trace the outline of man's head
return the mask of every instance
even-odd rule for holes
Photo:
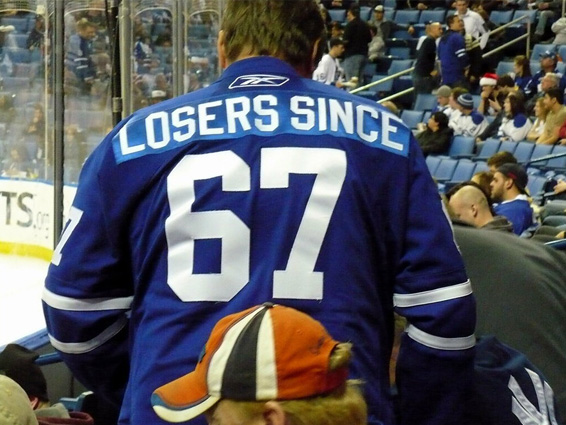
[[[80,36],[85,39],[90,40],[94,39],[96,35],[97,27],[95,23],[89,22],[85,17],[77,22],[77,31]]]
[[[48,402],[47,385],[45,377],[41,369],[35,362],[39,354],[24,347],[16,344],[8,344],[0,354],[0,375],[5,375],[17,382],[24,390],[32,402],[36,405],[42,402]]]
[[[331,57],[336,58],[341,56],[344,52],[344,41],[340,38],[331,38],[329,42],[329,53]]]
[[[551,72],[547,73],[541,80],[541,90],[545,93],[549,90],[553,88],[558,88],[559,86],[560,77],[555,73]]]
[[[442,112],[434,112],[430,117],[427,124],[428,128],[430,129],[434,132],[439,131],[441,131],[448,127],[448,117]]]
[[[502,93],[505,95],[509,93],[514,92],[515,82],[513,78],[508,74],[506,74],[500,77],[499,77],[497,81],[496,90],[498,94]]]
[[[547,91],[544,96],[544,101],[546,108],[550,111],[559,109],[563,103],[563,91],[559,88],[552,88]]]
[[[383,5],[379,5],[374,8],[374,15],[375,21],[377,21],[379,22],[383,20],[384,16],[384,9]]]
[[[468,114],[473,110],[474,106],[473,99],[472,95],[468,93],[465,93],[458,96],[457,100],[457,104],[459,108],[462,113]]]
[[[456,87],[451,90],[449,101],[449,104],[453,110],[460,110],[457,100],[462,94],[468,93],[468,90],[464,88],[460,87]]]
[[[320,59],[323,49],[323,41],[325,34],[325,26],[316,2],[309,0],[295,0],[291,2],[283,0],[266,0],[262,1],[248,0],[228,0],[225,9],[218,40],[218,50],[221,67],[225,67],[238,60],[255,56],[271,56],[279,58],[287,62],[297,70],[301,75],[309,77]]]
[[[528,177],[523,167],[518,164],[507,163],[500,166],[494,174],[491,184],[491,195],[494,202],[501,202],[514,199],[521,194],[526,194],[526,188],[528,181]]]
[[[449,201],[449,205],[454,215],[460,220],[475,227],[481,227],[494,219],[486,196],[480,188],[476,184],[468,183],[461,186],[458,190],[451,194]]]
[[[430,22],[426,27],[426,31],[429,36],[435,39],[437,39],[441,37],[443,32],[442,28],[442,24],[438,22]]]
[[[360,8],[358,4],[356,3],[352,3],[347,12],[347,21],[349,22],[357,18],[359,18],[360,14]]]
[[[448,86],[444,85],[439,87],[436,93],[437,100],[438,104],[442,107],[448,105],[452,89]]]
[[[489,169],[492,174],[502,165],[508,163],[517,164],[518,162],[516,158],[515,158],[513,154],[507,151],[500,151],[488,158],[487,163]]]
[[[557,60],[557,54],[550,50],[546,50],[546,51],[540,54],[540,57],[541,69],[545,71],[546,72],[550,72],[554,70],[556,66]]]
[[[462,31],[464,27],[463,22],[458,15],[454,14],[456,15],[452,15],[447,18],[447,25],[450,30],[458,32]]]
[[[494,90],[497,85],[498,81],[498,77],[496,74],[490,73],[486,73],[480,80],[480,85],[482,89],[482,93],[483,92],[491,93]]]
[[[305,423],[317,425],[322,419],[317,419],[321,411],[340,423],[364,424],[366,420],[365,401],[347,381],[351,345],[334,341],[321,324],[307,315],[291,308],[267,303],[223,318],[214,327],[194,371],[154,390],[151,401],[154,409],[162,419],[173,422],[187,421],[205,412],[209,423],[225,424],[223,418],[241,416],[244,424],[257,420],[265,424],[266,417],[284,419],[291,425],[293,416]],[[344,402],[350,403],[350,409],[344,409]],[[275,419],[273,423],[286,423]]]
[[[466,0],[457,0],[455,3],[455,7],[459,15],[463,15],[467,12],[468,8],[468,1]]]

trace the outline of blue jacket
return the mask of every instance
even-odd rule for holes
[[[438,57],[441,63],[442,84],[450,85],[465,80],[464,70],[469,64],[469,60],[466,51],[464,38],[460,33],[450,30],[446,34],[441,37],[438,47]]]

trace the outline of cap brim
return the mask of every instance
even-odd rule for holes
[[[206,388],[199,383],[196,374],[193,372],[167,384],[160,387],[153,392],[151,399],[151,403],[156,414],[163,420],[176,423],[188,421],[204,413],[220,400],[220,397],[209,395]]]

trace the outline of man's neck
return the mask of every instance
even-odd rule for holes
[[[562,104],[558,103],[557,103],[553,106],[552,111],[552,112],[557,113],[563,106]]]

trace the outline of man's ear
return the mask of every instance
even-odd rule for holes
[[[221,69],[225,69],[228,65],[225,48],[225,34],[223,30],[220,30],[218,35],[217,46],[217,51],[218,55],[219,65]]]
[[[266,425],[286,425],[286,415],[280,403],[276,401],[269,401],[265,403],[263,411],[263,418]]]

